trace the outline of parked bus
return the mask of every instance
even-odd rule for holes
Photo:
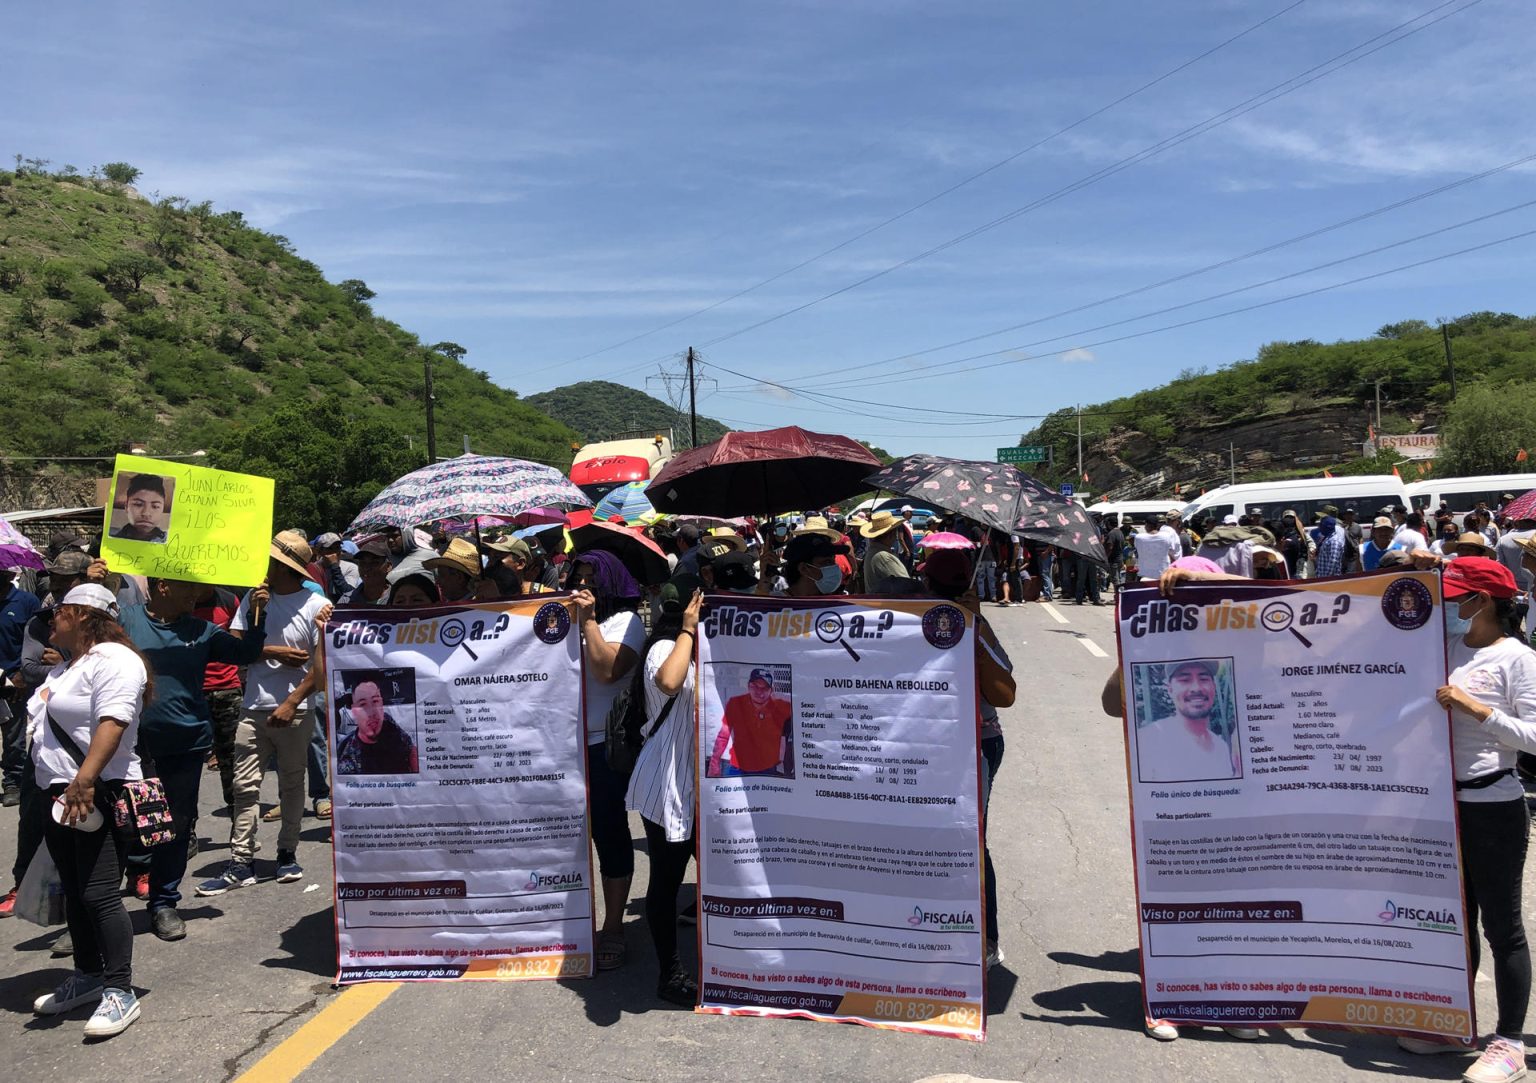
[[[576,451],[569,477],[595,504],[610,491],[629,482],[650,481],[673,455],[673,431],[669,428],[660,432],[653,430],[639,430],[617,434],[605,440],[584,445]]]

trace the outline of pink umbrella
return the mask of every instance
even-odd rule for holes
[[[1536,518],[1536,488],[1519,496],[1503,508],[1503,514],[1514,520],[1531,519]]]
[[[957,533],[948,531],[926,534],[919,543],[919,547],[937,550],[967,550],[975,548],[974,542]]]

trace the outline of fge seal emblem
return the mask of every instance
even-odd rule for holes
[[[567,607],[559,603],[551,602],[540,607],[534,616],[533,627],[535,635],[546,644],[552,645],[562,642],[570,632],[571,620]]]
[[[1433,603],[1429,589],[1417,579],[1405,577],[1396,580],[1387,587],[1382,598],[1382,609],[1387,621],[1395,627],[1404,630],[1415,630],[1425,625],[1433,614]]]
[[[925,639],[932,645],[941,649],[948,649],[957,645],[963,636],[966,627],[964,613],[956,607],[948,604],[941,604],[933,607],[923,615],[922,628]]]

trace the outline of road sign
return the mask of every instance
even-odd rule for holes
[[[1017,446],[997,449],[997,462],[1004,464],[1016,464],[1049,462],[1051,458],[1051,449],[1047,446]]]
[[[1073,483],[1062,483],[1059,489],[1060,495],[1067,498],[1071,498],[1074,494],[1075,490]]]

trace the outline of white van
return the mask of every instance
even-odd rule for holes
[[[1182,498],[1175,497],[1164,500],[1148,501],[1102,501],[1088,506],[1085,511],[1101,525],[1107,522],[1112,526],[1123,526],[1128,523],[1140,523],[1149,515],[1163,516],[1168,512],[1182,506]]]
[[[1447,503],[1456,514],[1470,511],[1480,502],[1485,502],[1489,509],[1496,509],[1503,503],[1502,494],[1509,493],[1518,496],[1536,487],[1536,473],[1491,475],[1417,481],[1406,486],[1414,508],[1423,511],[1432,511]]]
[[[1304,525],[1312,523],[1312,516],[1326,505],[1336,506],[1340,511],[1352,505],[1356,510],[1356,521],[1367,525],[1382,507],[1398,504],[1408,507],[1408,491],[1401,479],[1394,475],[1369,475],[1364,476],[1249,483],[1223,486],[1210,490],[1183,508],[1184,520],[1191,525],[1197,519],[1209,519],[1218,525],[1228,516],[1239,516],[1258,508],[1266,522],[1278,522],[1285,510],[1295,511]]]

